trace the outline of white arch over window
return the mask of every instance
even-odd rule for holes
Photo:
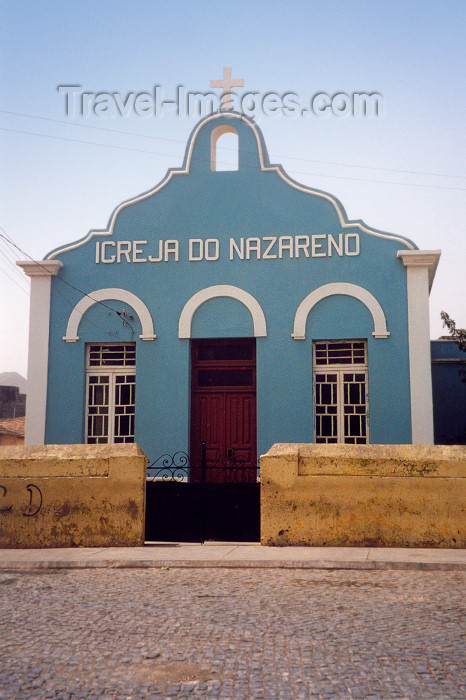
[[[381,306],[375,297],[368,291],[360,286],[349,283],[329,283],[318,288],[309,294],[301,303],[296,312],[292,337],[296,340],[305,340],[306,325],[307,317],[314,306],[323,299],[329,296],[336,295],[345,295],[354,297],[363,303],[370,310],[374,323],[374,332],[371,334],[376,338],[387,338],[390,334],[387,330],[385,315]]]
[[[223,124],[213,129],[211,133],[211,164],[210,166],[212,171],[217,171],[217,143],[221,136],[229,133],[234,134],[238,139],[238,133],[235,128],[228,124]],[[233,170],[237,170],[239,166],[239,152],[238,155],[238,167],[230,168]]]
[[[265,316],[260,305],[252,295],[237,287],[230,285],[216,285],[201,290],[192,296],[185,305],[180,316],[179,325],[179,338],[191,338],[191,329],[192,321],[195,311],[205,302],[211,299],[219,297],[227,297],[235,299],[244,304],[248,309],[253,319],[254,337],[265,337],[267,333]]]
[[[132,307],[137,314],[141,323],[142,333],[139,338],[143,340],[153,340],[157,337],[154,333],[152,317],[148,309],[142,300],[134,294],[126,290],[117,288],[107,288],[93,291],[81,299],[71,312],[67,326],[66,334],[62,339],[67,342],[75,342],[79,340],[78,331],[79,325],[83,315],[96,303],[111,300],[118,300]]]

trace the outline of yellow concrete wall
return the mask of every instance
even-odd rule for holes
[[[466,446],[281,444],[276,444],[261,460],[261,544],[268,545],[441,547],[466,547]]]
[[[24,436],[20,436],[8,434],[0,434],[0,447],[3,446],[21,445],[24,444]]]
[[[90,546],[135,546],[144,544],[146,457],[140,448],[133,444],[114,445],[60,445],[0,447],[0,548],[28,548]]]

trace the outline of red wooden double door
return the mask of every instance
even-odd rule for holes
[[[206,481],[239,481],[255,479],[255,470],[250,468],[249,475],[237,468],[240,464],[255,465],[257,461],[256,444],[256,347],[254,338],[238,339],[225,339],[192,340],[191,353],[192,362],[191,371],[192,392],[191,397],[191,464],[196,465],[201,464],[201,443],[206,441],[207,468]]]

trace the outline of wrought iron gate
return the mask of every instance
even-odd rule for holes
[[[178,452],[173,455],[164,455],[149,464],[146,495],[146,541],[165,541],[202,542],[206,540],[227,541],[258,541],[260,537],[260,490],[258,465],[247,463],[228,454],[216,463],[208,462],[206,458],[206,443],[202,443],[201,465],[191,464],[189,456],[183,452]]]

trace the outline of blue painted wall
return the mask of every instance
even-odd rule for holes
[[[190,340],[178,338],[178,321],[185,303],[201,289],[220,284],[234,285],[251,294],[260,303],[267,322],[267,337],[257,339],[257,379],[258,455],[266,452],[274,442],[312,441],[312,340],[320,339],[364,338],[368,340],[370,441],[374,443],[407,443],[411,442],[406,284],[406,271],[396,254],[398,250],[416,246],[401,238],[364,230],[362,222],[348,222],[340,203],[328,194],[296,188],[277,171],[261,171],[258,148],[260,143],[265,166],[270,166],[261,133],[251,121],[224,114],[204,120],[194,131],[191,159],[188,145],[184,166],[190,173],[169,172],[164,187],[118,210],[111,233],[98,232],[72,249],[63,248],[49,254],[64,263],[58,278],[52,278],[51,319],[46,431],[46,443],[80,443],[84,440],[85,384],[85,343],[136,340],[136,440],[151,459],[189,447]],[[245,237],[319,235],[358,234],[361,252],[356,256],[307,257],[291,258],[285,253],[282,259],[229,260],[229,239]],[[157,340],[140,341],[141,326],[134,311],[120,301],[105,301],[106,306],[134,314],[133,330],[108,308],[96,304],[82,317],[77,344],[63,341],[70,312],[85,293],[110,286],[134,292],[151,311]],[[291,339],[296,308],[311,291],[330,282],[347,282],[366,288],[383,307],[390,336],[385,339],[374,339],[371,312],[359,301],[349,296],[332,296],[321,301],[308,316],[306,341]],[[206,302],[193,316],[192,337],[248,337],[254,335],[250,312],[237,300],[220,298]],[[95,264],[96,242],[148,240],[139,257],[156,254],[160,238],[179,240],[179,261],[129,263]],[[239,134],[239,170],[234,172],[210,172],[210,131],[222,124],[232,124]],[[220,260],[195,262],[188,260],[188,239],[219,239]],[[80,290],[72,290],[63,280]],[[109,246],[106,255],[115,251]]]
[[[434,433],[434,444],[466,444],[466,353],[460,350],[457,344],[450,340],[437,340],[431,342],[432,374]]]

